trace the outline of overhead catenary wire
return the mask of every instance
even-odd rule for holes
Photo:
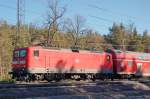
[[[92,15],[90,15],[90,17],[100,20],[107,21],[105,22],[113,23],[115,21],[112,21],[112,20],[101,17],[96,16]]]
[[[129,19],[133,19],[136,20],[141,21],[144,22],[142,21],[146,22],[150,22],[150,20],[146,20],[138,17],[128,15],[123,13],[112,11],[111,10],[100,7],[99,7],[95,5],[88,4],[88,7],[93,8],[106,12],[117,15],[121,16],[126,17]]]
[[[149,24],[148,22],[150,22],[150,20],[143,19],[138,17],[128,15],[123,13],[112,11],[108,9],[104,8],[91,4],[86,4],[86,6],[92,8],[106,12],[110,14],[117,15],[124,17],[126,17],[129,21],[133,20],[137,20],[141,22],[145,22]],[[91,13],[89,16],[98,20],[99,20],[111,23],[111,24],[116,22],[118,22],[114,20],[113,22],[113,20],[104,18],[100,16],[95,15],[91,15]],[[142,31],[148,30],[150,30],[146,28]],[[142,29],[141,26],[138,28]],[[130,22],[128,25],[131,24]],[[134,21],[131,22],[134,23]],[[122,23],[121,21],[120,23]]]

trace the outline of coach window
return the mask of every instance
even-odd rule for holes
[[[34,57],[39,57],[39,50],[34,50]]]
[[[133,61],[129,61],[128,64],[128,66],[132,67],[133,65]]]

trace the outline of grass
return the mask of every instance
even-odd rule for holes
[[[12,78],[10,75],[6,75],[4,76],[0,76],[0,84],[4,84],[15,83],[15,80],[13,79]]]
[[[15,83],[15,80],[11,79],[7,79],[9,80],[2,80],[1,79],[0,84],[6,84]]]

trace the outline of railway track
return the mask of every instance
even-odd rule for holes
[[[123,80],[119,81],[121,80],[117,80],[113,81],[94,81],[96,82],[90,81],[80,81],[82,82],[75,81],[71,81],[55,82],[50,82],[52,83],[44,82],[32,82],[28,83],[24,82],[17,82],[13,84],[0,84],[0,89],[5,88],[9,89],[10,88],[29,88],[44,87],[59,87],[63,86],[65,87],[69,86],[67,87],[72,86],[72,87],[75,86],[91,86],[106,85],[117,85],[125,83],[132,84],[136,83],[147,84],[149,86],[150,86],[150,82],[149,80],[147,81],[142,81],[132,80],[134,81]]]
[[[128,99],[136,99],[135,97],[140,97],[140,99],[149,99],[150,97],[150,90],[134,88],[135,87],[130,85],[134,85],[135,81],[129,81],[129,82],[125,80],[126,81],[116,81],[110,82],[112,81],[107,81],[107,83],[103,81],[91,82],[81,83],[77,83],[73,85],[63,85],[65,84],[59,85],[57,82],[58,86],[53,85],[53,83],[47,84],[36,84],[38,85],[29,84],[23,85],[25,84],[17,84],[15,85],[19,87],[6,87],[0,88],[0,98],[8,99],[13,98],[17,98],[40,97],[58,97],[54,99],[71,99],[67,97],[77,97],[74,99],[84,97],[84,99],[100,99],[97,97],[106,97],[103,99],[118,99],[122,98],[123,99],[127,99],[127,97],[133,97]],[[50,98],[46,98],[48,99]]]
[[[104,81],[99,81],[101,82],[54,82],[50,83],[42,82],[33,82],[29,83],[23,82],[17,82],[14,84],[0,84],[0,89],[3,88],[28,88],[32,87],[30,88],[35,87],[52,87],[67,86],[86,86],[91,85],[106,84],[118,84],[122,82],[116,82],[118,81],[114,82],[112,82],[106,81],[108,82]]]

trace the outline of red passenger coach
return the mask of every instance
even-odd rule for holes
[[[78,50],[60,49],[52,49],[40,47],[27,47],[29,48],[17,49],[14,52],[13,65],[12,63],[13,77],[16,78],[21,78],[19,77],[34,79],[45,79],[47,80],[71,78],[76,79],[85,79],[89,78],[93,79],[97,78],[101,76],[108,76],[110,77],[113,73],[113,69],[112,65],[113,63],[111,54],[104,52],[100,53],[100,52],[83,51]]]
[[[117,74],[129,76],[131,77],[132,76],[150,76],[150,54],[146,53],[140,53],[127,51],[125,52],[118,50],[108,50],[110,51],[106,51],[112,54],[113,64],[114,68],[114,72]]]

